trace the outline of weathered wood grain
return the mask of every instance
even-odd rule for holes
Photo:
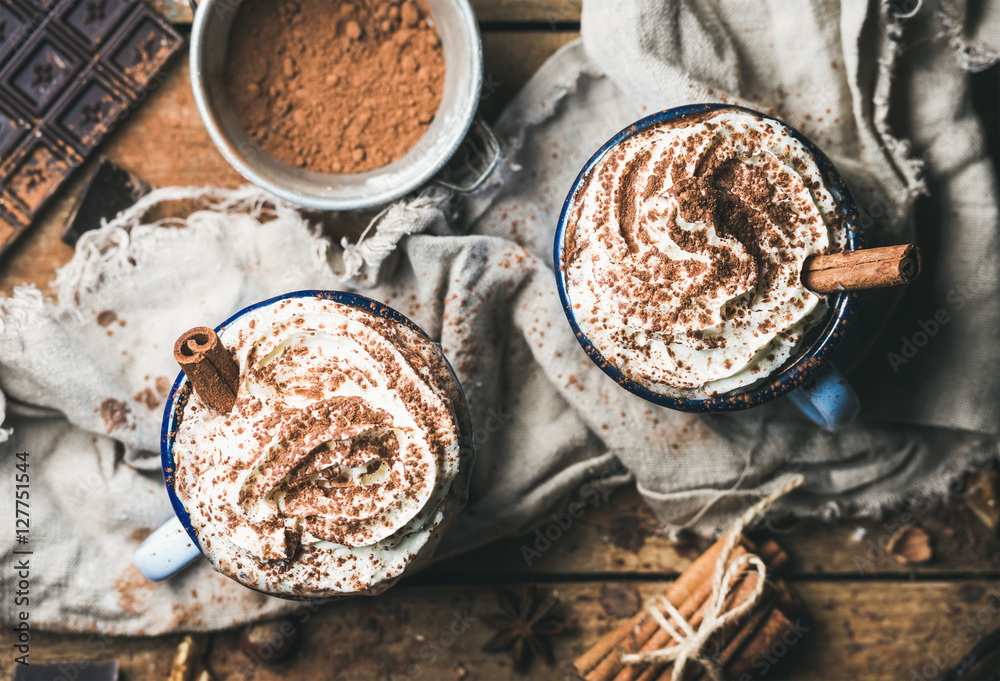
[[[771,534],[788,552],[791,561],[785,570],[786,575],[838,575],[864,577],[873,575],[950,574],[982,575],[1000,574],[1000,540],[957,498],[949,506],[917,511],[890,513],[882,520],[849,521],[837,524],[806,520]],[[691,536],[674,543],[658,532],[659,523],[633,487],[612,494],[605,505],[585,505],[585,512],[564,530],[565,518],[552,518],[538,530],[521,538],[502,540],[467,555],[453,558],[432,569],[427,578],[454,579],[477,575],[636,573],[646,575],[673,575],[682,572],[711,542]],[[916,523],[930,534],[935,558],[922,565],[903,566],[888,554],[886,546],[894,531],[902,524]]]
[[[375,599],[362,598],[304,611],[292,618],[301,628],[299,647],[286,662],[254,666],[238,647],[238,630],[213,634],[206,665],[217,681],[297,679],[411,679],[499,681],[513,678],[508,657],[480,652],[492,632],[483,619],[500,611],[489,587],[399,587]],[[957,662],[976,640],[1000,624],[1000,587],[994,579],[959,582],[888,583],[856,581],[810,582],[795,584],[812,616],[801,620],[803,636],[773,650],[771,659],[758,659],[756,671],[767,669],[766,679],[894,681],[925,677]],[[557,593],[573,632],[555,639],[556,669],[535,662],[525,679],[570,679],[570,662],[620,617],[665,588],[666,583],[607,583],[557,583],[546,587]],[[120,659],[124,677],[133,681],[165,679],[178,636],[149,639],[72,636],[35,632],[32,642],[31,662]],[[0,659],[0,675],[9,678],[13,662],[9,654]],[[9,650],[12,633],[0,632],[0,645]]]
[[[74,250],[59,239],[81,188],[82,180],[90,165],[78,169],[74,175],[56,195],[51,202],[35,219],[34,223],[29,227],[0,259],[0,296],[10,296],[15,286],[25,283],[34,285],[46,296],[52,295],[51,281],[56,270],[72,258]]]
[[[529,23],[552,27],[559,24],[579,23],[582,4],[582,0],[472,0],[471,4],[478,20],[482,23]],[[179,24],[189,24],[192,19],[191,4],[186,0],[146,0],[169,21]]]
[[[561,47],[580,36],[576,31],[545,31],[537,32],[498,31],[482,33],[484,62],[483,85],[480,102],[480,113],[488,120],[494,119],[506,104],[520,89],[549,57]]]
[[[583,0],[472,0],[472,5],[477,18],[480,22],[488,25],[494,22],[514,23],[521,22],[536,24],[543,28],[554,29],[560,25],[579,23]]]

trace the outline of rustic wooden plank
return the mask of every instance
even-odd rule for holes
[[[201,185],[233,187],[246,183],[241,176],[228,164],[212,143],[198,115],[190,82],[190,70],[186,54],[179,58],[162,84],[118,127],[102,152],[112,160],[135,173],[142,179],[154,186],[181,185]]]
[[[925,574],[997,574],[1000,569],[1000,540],[958,499],[949,505],[921,511],[888,513],[883,520],[845,521],[837,525],[807,520],[771,534],[786,550],[791,558],[785,572],[790,575],[834,574],[851,576]],[[603,506],[584,504],[585,512],[564,530],[565,518],[551,518],[538,530],[524,537],[502,540],[467,555],[455,557],[432,569],[431,576],[459,578],[474,574],[515,575],[522,574],[585,574],[634,573],[648,575],[673,575],[682,572],[711,542],[690,535],[675,543],[658,532],[660,524],[633,487],[612,494]],[[929,563],[913,566],[901,565],[884,550],[891,535],[903,523],[916,523],[930,534],[935,555]]]
[[[478,20],[483,23],[531,23],[551,27],[562,24],[579,22],[582,5],[582,0],[472,0],[471,4]],[[146,0],[149,4],[159,11],[168,21],[179,24],[189,24],[192,19],[191,4],[186,0]]]
[[[500,611],[489,587],[399,587],[378,598],[360,598],[302,611],[292,618],[302,630],[298,648],[286,662],[256,666],[239,650],[237,630],[214,634],[206,664],[217,681],[297,679],[446,679],[509,680],[513,676],[506,656],[482,653],[481,648],[492,632],[482,620]],[[773,658],[788,662],[767,671],[766,679],[826,680],[864,679],[872,681],[926,678],[958,661],[978,639],[1000,624],[1000,588],[994,579],[960,582],[884,582],[844,581],[800,583],[796,586],[813,617],[802,619],[803,637],[773,651]],[[549,585],[563,602],[562,610],[573,631],[555,640],[556,670],[536,662],[525,679],[570,678],[569,663],[622,616],[665,588],[665,582],[640,583],[615,582]],[[139,638],[105,638],[94,635],[67,635],[33,632],[31,662],[121,659],[124,679],[164,679],[179,637]],[[9,678],[13,664],[12,655],[0,657],[0,675]],[[9,651],[13,632],[0,632],[0,644]],[[772,663],[761,658],[755,670],[762,671]]]
[[[54,197],[49,205],[37,216],[32,224],[0,259],[0,296],[10,296],[15,286],[25,283],[34,284],[45,296],[52,295],[51,281],[56,270],[71,259],[74,249],[62,242],[60,236],[82,186],[82,180],[90,166],[88,164],[76,171],[71,179]]]
[[[472,5],[478,20],[483,24],[498,23],[532,23],[551,30],[565,24],[579,24],[582,7],[582,0],[472,0]]]
[[[957,663],[976,643],[1000,625],[1000,587],[996,579],[980,581],[912,583],[848,582],[796,584],[797,588],[812,616],[812,629],[803,640],[801,650],[788,655],[788,667],[778,669],[775,678],[802,679],[930,680]],[[967,675],[971,679],[983,679],[985,674]]]
[[[484,69],[483,86],[480,102],[480,113],[489,120],[495,118],[506,104],[554,52],[567,43],[579,37],[579,33],[574,31],[543,31],[539,32],[484,32],[482,36]]]

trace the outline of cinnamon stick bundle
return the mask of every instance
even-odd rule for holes
[[[588,681],[610,680],[623,668],[618,651],[635,652],[648,640],[657,625],[647,612],[641,611],[624,623],[601,638],[598,642],[575,661],[574,666],[578,673]],[[717,561],[725,543],[724,538],[717,541],[690,566],[665,592],[665,597],[679,609],[683,607],[684,601],[688,600],[701,585],[710,581]]]
[[[196,327],[181,335],[177,340],[174,347],[174,356],[200,398],[212,408],[224,414],[231,412],[235,403],[239,380],[239,366],[212,328],[204,327]]]
[[[696,628],[700,625],[709,606],[709,599],[712,594],[712,581],[709,577],[678,610],[691,626]],[[646,638],[637,652],[646,653],[664,648],[671,643],[673,637],[650,617],[640,634],[649,633],[648,637],[641,635],[636,637],[636,641]],[[651,665],[644,669],[639,666],[627,665],[614,676],[614,681],[648,681],[659,678],[660,672],[666,665]],[[745,546],[737,545],[733,550],[727,568],[748,552]],[[747,565],[741,571],[740,580],[748,571]],[[624,652],[635,652],[622,646]],[[677,623],[670,618],[671,624],[677,627]],[[739,598],[739,603],[744,602],[745,598]],[[729,609],[735,606],[729,602]],[[745,582],[738,589],[745,587]],[[752,580],[749,580],[752,588]]]
[[[734,590],[730,593],[725,602],[725,610],[728,611],[745,603],[750,597],[756,586],[756,581],[759,577],[745,565]],[[759,606],[741,618],[725,626],[710,639],[710,645],[720,648],[743,629],[748,621],[752,620],[761,608]],[[647,666],[644,670],[640,667],[631,666],[626,669],[637,669],[642,672],[636,677],[636,681],[670,681],[674,670],[674,664],[654,664]],[[709,605],[707,601],[689,621],[692,627],[697,628],[701,623]],[[656,647],[650,647],[649,651],[664,647],[670,643],[672,639],[667,632],[662,632],[666,635]],[[692,663],[686,670],[685,677],[689,677],[691,672],[698,673],[698,666]],[[769,590],[765,587],[764,602],[771,600]],[[750,634],[744,634],[743,639],[747,638]],[[704,653],[711,654],[711,648]]]
[[[806,260],[803,267],[802,280],[806,287],[818,293],[828,293],[889,287],[911,282],[919,276],[921,265],[920,249],[913,243],[895,246],[884,247],[813,256]]]
[[[673,673],[673,664],[627,665],[621,659],[623,654],[654,651],[671,645],[672,639],[669,633],[662,629],[648,612],[643,610],[608,633],[574,662],[575,671],[586,681],[669,681]],[[774,631],[779,637],[791,628],[788,617],[775,604],[781,602],[786,609],[789,601],[787,586],[769,581],[761,599],[752,610],[711,637],[710,644],[714,646],[718,663],[728,676],[738,676],[750,667],[740,667],[744,659],[751,660],[773,643]],[[663,594],[695,630],[704,618],[712,593],[712,582],[716,564],[726,541],[724,536],[698,558]],[[749,552],[756,553],[771,570],[780,568],[787,560],[787,555],[775,541],[769,540],[756,547],[741,534],[729,557],[728,565]],[[746,565],[727,598],[725,608],[727,612],[746,601],[756,586],[756,573]],[[696,664],[691,663],[684,678],[706,678]]]

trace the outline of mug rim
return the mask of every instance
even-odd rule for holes
[[[828,157],[807,137],[780,119],[746,107],[719,103],[701,103],[666,109],[642,118],[616,133],[593,154],[578,174],[564,201],[555,233],[553,255],[554,271],[561,304],[575,337],[591,360],[621,387],[654,404],[689,413],[721,413],[745,410],[773,400],[793,390],[814,374],[830,355],[843,336],[856,306],[858,295],[854,292],[835,293],[826,320],[812,344],[790,363],[764,383],[748,390],[702,398],[688,398],[660,394],[628,378],[601,354],[577,323],[568,291],[563,260],[565,235],[568,216],[583,182],[606,153],[626,139],[646,129],[689,115],[723,109],[734,109],[777,122],[806,147],[812,156],[836,201],[843,217],[848,252],[863,248],[858,209],[844,181]]]
[[[161,427],[160,446],[161,467],[165,486],[172,509],[189,537],[202,555],[204,554],[187,510],[174,490],[175,467],[173,447],[180,421],[177,408],[182,399],[185,404],[190,392],[186,375],[181,370],[174,382],[167,398]],[[220,335],[228,325],[255,310],[286,299],[309,298],[328,300],[368,311],[378,317],[391,320],[406,326],[430,342],[435,343],[418,325],[394,308],[361,294],[345,291],[333,290],[305,289],[278,295],[246,306],[229,317],[214,329]],[[442,351],[442,357],[457,388],[462,402],[456,406],[456,420],[460,430],[472,429],[468,406],[464,391],[449,361]],[[328,601],[348,596],[310,596],[275,593],[261,590],[234,579],[241,586],[266,595],[293,601]]]

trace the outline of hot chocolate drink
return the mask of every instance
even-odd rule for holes
[[[700,399],[751,387],[781,368],[799,348],[808,331],[820,322],[828,310],[826,296],[807,289],[800,280],[804,261],[810,256],[843,249],[846,240],[840,210],[809,150],[780,123],[738,109],[723,109],[685,116],[638,132],[609,149],[585,177],[567,212],[563,263],[567,292],[578,327],[603,357],[630,380],[662,395]]]
[[[472,452],[460,446],[461,392],[438,347],[408,325],[366,310],[319,297],[290,297],[256,308],[229,324],[220,336],[239,366],[239,384],[233,409],[225,414],[208,407],[195,392],[186,395],[174,443],[175,491],[188,512],[203,552],[218,570],[246,585],[273,594],[315,596],[380,593],[407,571],[426,563],[442,535],[464,503]]]

